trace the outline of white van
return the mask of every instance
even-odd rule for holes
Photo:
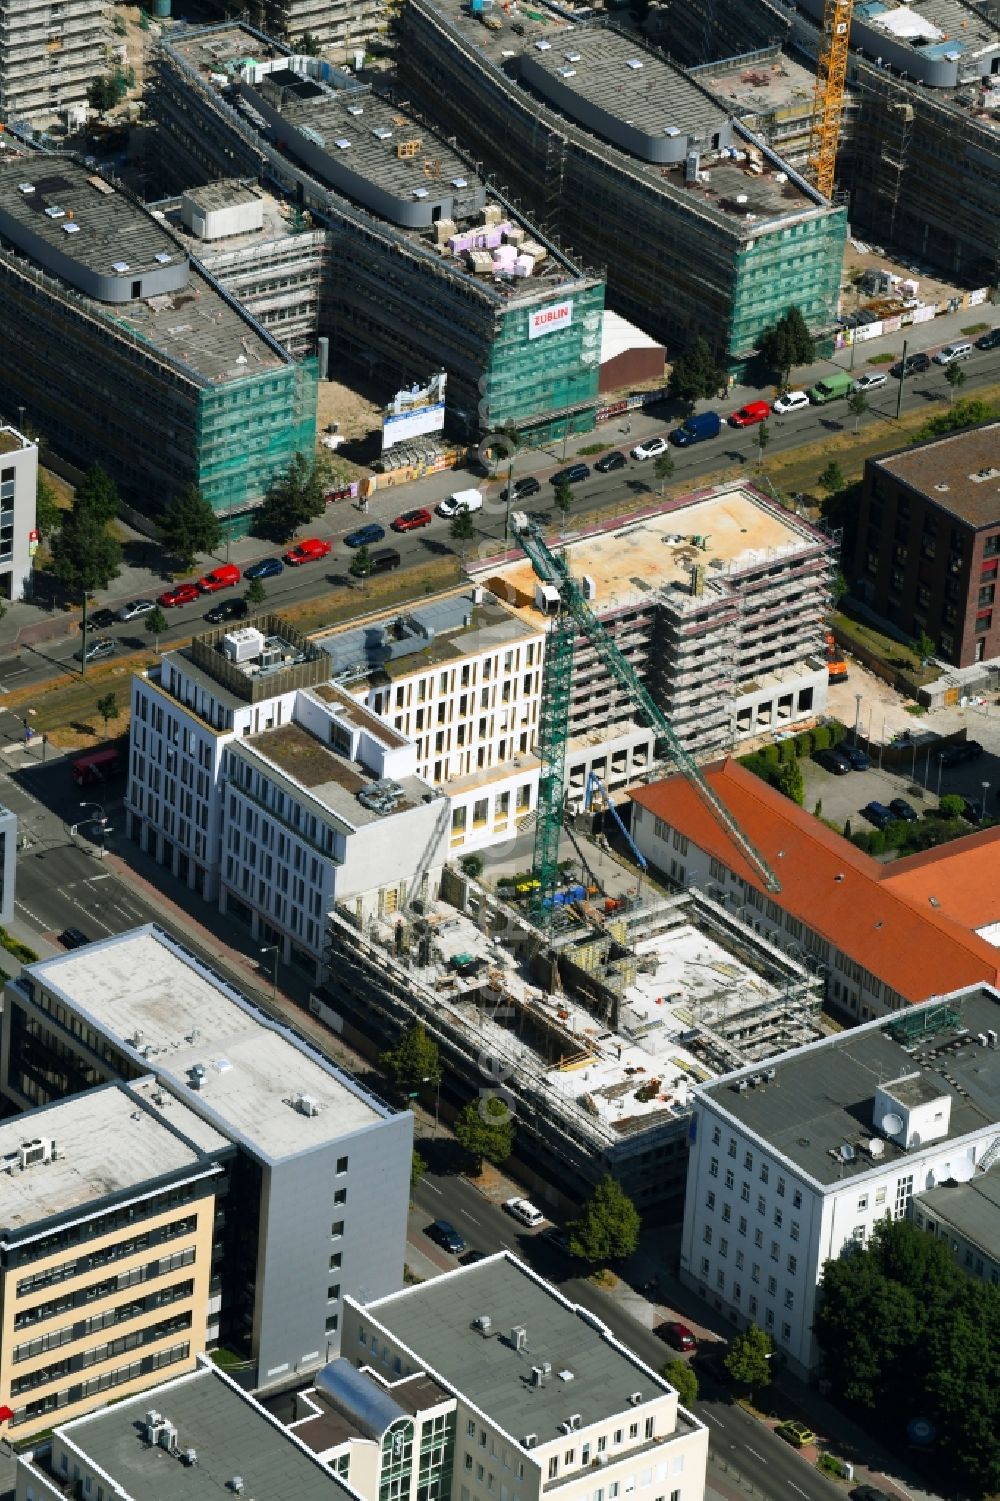
[[[471,513],[480,510],[483,506],[483,495],[478,489],[468,489],[456,492],[441,501],[436,508],[439,516],[453,518],[461,511]]]
[[[932,357],[934,362],[940,365],[945,366],[957,361],[965,359],[971,356],[973,347],[970,341],[962,341],[953,344],[947,345]]]

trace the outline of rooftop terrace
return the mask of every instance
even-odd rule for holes
[[[871,461],[874,467],[885,471],[927,497],[935,505],[976,527],[995,526],[1000,520],[1000,422],[992,422],[980,427],[939,438],[912,448]]]
[[[163,1122],[154,1108],[142,1109],[131,1091],[118,1084],[93,1089],[3,1123],[0,1128],[0,1244],[15,1241],[32,1228],[71,1213],[107,1205],[114,1197],[207,1170],[209,1164],[183,1134],[184,1120]],[[206,1152],[226,1147],[225,1139],[213,1132],[213,1142],[204,1144]]]
[[[876,1089],[891,1091],[910,1108],[944,1096],[951,1111],[945,1140],[958,1143],[967,1134],[1000,1124],[1000,1049],[979,1042],[1000,1027],[1000,992],[983,986],[913,1008],[903,1015],[866,1024],[769,1061],[769,1083],[738,1090],[739,1073],[705,1087],[705,1093],[715,1104],[819,1184],[829,1187],[866,1173],[906,1162],[908,1149],[883,1133],[876,1115]],[[971,1166],[964,1151],[956,1150],[952,1171],[941,1176],[971,1177]],[[874,1137],[879,1144],[874,1154],[865,1144]],[[896,1090],[891,1081],[908,1081]],[[852,1150],[841,1154],[845,1142]]]
[[[320,1146],[332,1139],[367,1126],[384,1115],[386,1109],[293,1036],[257,1012],[246,998],[217,977],[151,924],[34,965],[27,970],[33,980],[64,1000],[68,1007],[155,1074],[193,1110],[264,1157],[275,1160]],[[295,1102],[303,1094],[315,1102],[315,1114],[304,1114]]]

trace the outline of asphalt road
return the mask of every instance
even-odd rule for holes
[[[348,572],[352,554],[342,539],[363,521],[348,502],[336,504],[321,521],[318,532],[333,539],[334,550],[329,559],[291,569],[265,582],[268,607],[278,610],[329,593],[360,589]],[[435,515],[431,524],[412,533],[392,534],[387,527],[397,514],[417,504],[434,504],[418,486],[399,487],[375,494],[367,520],[376,520],[387,528],[385,543],[399,550],[404,570],[455,552],[448,520]],[[751,473],[757,455],[756,430],[725,427],[719,438],[684,449],[670,448],[675,468],[670,484],[688,481],[693,489],[701,478],[742,461]],[[573,486],[573,505],[566,524],[571,527],[591,510],[632,499],[639,506],[658,489],[653,462],[629,460],[627,468],[604,476],[593,472],[587,481]],[[80,637],[75,633],[50,645],[0,653],[0,692],[34,685],[79,666],[73,659]],[[768,420],[768,454],[784,452],[854,427],[844,401]],[[561,467],[559,451],[535,450],[517,457],[516,476],[534,473],[542,480],[542,490],[518,507],[549,521],[557,520],[549,476]],[[482,510],[474,515],[475,534],[468,551],[498,551],[505,534],[506,508],[493,485]],[[933,365],[931,371],[904,382],[903,411],[926,409],[930,416],[950,394],[943,370]],[[168,645],[202,627],[206,610],[235,591],[228,590],[167,612],[170,627],[160,640]],[[891,380],[886,387],[869,395],[869,409],[861,420],[862,427],[884,426],[887,446],[893,446],[897,383]],[[969,395],[1000,376],[1000,351],[978,352],[961,366],[966,378],[961,395]],[[135,650],[148,650],[152,641],[141,618],[97,632],[115,639],[120,658]],[[458,473],[436,477],[442,493],[484,481]],[[153,573],[133,597],[155,598],[165,586]],[[664,414],[662,433],[670,432],[680,418]],[[639,435],[621,436],[622,451],[626,453]],[[259,557],[283,552],[262,542]],[[581,443],[575,438],[568,457]]]
[[[410,1218],[409,1241],[442,1270],[456,1266],[456,1260],[427,1237],[424,1231],[436,1218],[445,1218],[461,1232],[469,1248],[490,1253],[506,1247],[559,1287],[564,1296],[594,1312],[608,1328],[652,1368],[658,1371],[675,1353],[592,1282],[573,1275],[570,1263],[537,1232],[527,1231],[475,1190],[465,1179],[444,1171],[428,1171],[416,1192]],[[796,1452],[727,1398],[723,1391],[706,1384],[694,1410],[710,1429],[709,1480],[734,1485],[733,1469],[753,1486],[757,1498],[801,1497],[808,1501],[832,1501],[837,1489]],[[420,1143],[427,1156],[427,1142]]]

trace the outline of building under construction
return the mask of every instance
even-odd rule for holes
[[[384,0],[244,0],[239,9],[246,22],[291,46],[305,51],[304,43],[311,44],[328,56],[342,49],[345,54],[365,50],[367,44],[385,33],[392,4]],[[231,15],[235,8],[228,0],[213,0],[207,7],[222,17]]]
[[[87,117],[87,91],[93,80],[107,70],[111,37],[107,0],[64,0],[60,5],[48,0],[0,0],[0,122],[37,130],[57,120],[72,124]]]
[[[816,1039],[819,984],[806,970],[696,891],[563,908],[544,938],[518,911],[449,869],[442,882],[443,900],[427,904],[419,916],[396,914],[359,924],[344,908],[331,913],[327,979],[310,1003],[314,1013],[368,1053],[391,1046],[407,1028],[420,1021],[437,1044],[454,1099],[494,1091],[509,1105],[517,1121],[515,1152],[549,1203],[578,1204],[608,1172],[620,1182],[648,1221],[678,1213],[684,1190],[691,1095],[694,1085]]]
[[[298,55],[241,24],[174,31],[159,44],[152,109],[160,125],[160,143],[187,189],[221,176],[263,180],[309,216],[328,236],[328,277],[320,294],[320,313],[337,360],[354,365],[387,394],[443,368],[448,374],[447,409],[452,429],[470,437],[492,426],[514,424],[538,441],[592,428],[596,411],[604,285],[539,232],[458,153],[406,110],[317,59]]]
[[[0,165],[0,402],[7,410],[23,408],[27,419],[58,454],[82,468],[98,461],[116,482],[136,524],[149,528],[164,503],[190,483],[198,486],[233,535],[242,534],[270,482],[299,450],[311,451],[315,430],[316,378],[314,362],[299,364],[196,264],[165,226],[126,193],[67,156],[33,154]]]
[[[827,202],[762,140],[749,133],[726,105],[647,44],[590,18],[578,23],[567,9],[541,1],[530,9],[487,5],[470,11],[460,0],[410,0],[403,13],[399,63],[404,83],[425,110],[469,147],[530,206],[531,211],[607,271],[609,304],[678,351],[696,334],[702,334],[733,373],[742,372],[762,332],[795,303],[815,331],[830,329],[836,316],[846,227],[846,211]]]

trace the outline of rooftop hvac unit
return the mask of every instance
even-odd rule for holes
[[[238,665],[245,663],[259,656],[263,651],[265,640],[263,633],[254,627],[246,627],[226,634],[223,638],[222,645],[223,655],[230,661]]]
[[[534,1387],[542,1387],[544,1384],[544,1372],[540,1366],[533,1366],[531,1370],[531,1385]]]
[[[531,1449],[537,1444],[537,1435],[534,1433],[529,1433],[524,1436],[523,1445],[525,1449]]]
[[[177,1427],[168,1421],[164,1421],[159,1427],[156,1434],[156,1444],[168,1452],[173,1453],[177,1447]]]
[[[242,1494],[244,1487],[244,1482],[243,1477],[239,1475],[235,1475],[227,1482],[227,1486],[234,1494],[238,1495]]]
[[[700,154],[697,152],[689,152],[686,157],[685,166],[685,181],[688,183],[695,183],[698,179],[698,174],[700,167]]]
[[[584,599],[590,601],[596,599],[596,587],[595,582],[592,576],[585,574],[580,578],[580,587]]]
[[[634,1391],[629,1396],[629,1404],[632,1406],[636,1406],[640,1404],[643,1399],[641,1391]]]
[[[521,1351],[525,1349],[527,1341],[527,1332],[525,1326],[514,1326],[511,1331],[510,1342],[513,1348],[517,1351]]]
[[[50,1139],[42,1138],[35,1138],[24,1142],[20,1146],[20,1164],[22,1168],[38,1163],[44,1163],[50,1161],[53,1154],[53,1143]]]
[[[569,1421],[570,1425],[573,1430],[579,1430],[582,1426],[582,1416],[578,1412],[570,1415]]]
[[[537,582],[535,589],[535,606],[543,615],[552,616],[558,614],[560,606],[560,597],[559,592],[553,585]]]
[[[492,1321],[490,1315],[486,1314],[478,1315],[473,1323],[473,1327],[481,1333],[485,1337],[490,1336],[492,1329]]]
[[[197,1451],[192,1447],[188,1447],[183,1452],[182,1458],[185,1465],[191,1467],[197,1465]]]
[[[319,1107],[315,1098],[305,1093],[301,1093],[296,1096],[294,1101],[295,1109],[301,1114],[308,1117],[313,1117],[317,1115],[319,1111]]]

